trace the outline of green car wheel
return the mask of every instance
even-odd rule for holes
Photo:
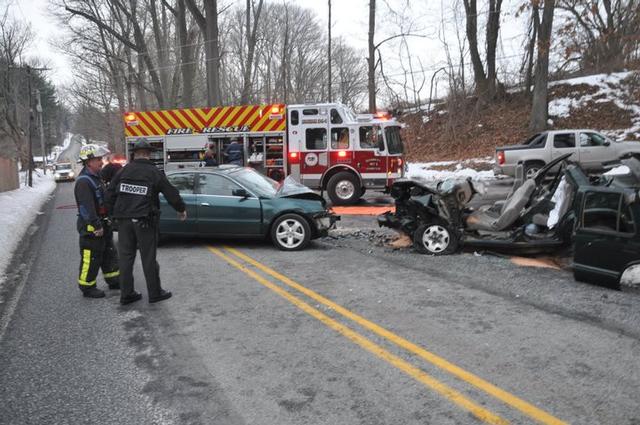
[[[301,250],[307,247],[311,239],[311,229],[309,224],[305,218],[297,214],[285,214],[276,219],[271,228],[271,237],[275,246],[281,250],[286,251],[294,251]]]

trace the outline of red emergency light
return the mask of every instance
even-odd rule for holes
[[[347,156],[347,152],[345,151],[338,151],[338,157],[345,158]]]
[[[390,119],[390,114],[386,111],[379,111],[374,114],[375,119],[386,120]]]
[[[129,122],[131,121],[135,121],[136,117],[137,116],[133,113],[129,113],[125,115],[125,120]]]
[[[278,106],[272,106],[271,111],[272,114],[279,114],[280,112],[280,107]]]
[[[297,152],[289,152],[289,162],[294,164],[299,162],[299,153]]]

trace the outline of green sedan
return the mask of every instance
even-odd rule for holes
[[[289,177],[281,184],[251,169],[234,166],[221,166],[171,172],[166,174],[169,181],[178,189],[186,204],[188,218],[184,221],[178,220],[175,212],[161,195],[160,237],[181,236],[252,238],[270,238],[278,249],[288,251],[301,250],[308,246],[312,239],[325,236],[339,218],[327,210],[325,199]]]

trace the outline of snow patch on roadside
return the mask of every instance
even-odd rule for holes
[[[475,168],[486,168],[487,164],[493,164],[492,158],[479,158],[462,161],[447,161],[420,163],[408,163],[408,167],[407,178],[429,181],[438,181],[452,178],[459,179],[463,179],[470,178],[474,180],[486,180],[495,178],[493,170],[478,170]],[[484,167],[478,167],[481,163]],[[439,169],[443,167],[450,169]]]
[[[629,135],[637,135],[640,131],[640,105],[633,103],[629,103],[625,102],[625,91],[621,81],[627,78],[635,72],[633,71],[608,74],[599,74],[564,80],[557,81],[550,83],[550,87],[561,85],[578,85],[583,84],[598,88],[595,93],[582,95],[577,99],[570,97],[557,98],[549,101],[548,106],[549,116],[564,118],[570,116],[572,110],[578,109],[586,106],[588,102],[602,103],[611,102],[621,109],[630,111],[633,115],[632,121],[633,123],[632,127],[618,131],[604,131],[608,136],[625,138]]]
[[[7,267],[15,250],[25,235],[27,230],[38,215],[42,214],[41,209],[55,188],[56,184],[51,174],[44,175],[40,172],[33,172],[33,187],[24,186],[24,179],[21,175],[21,187],[15,190],[0,193],[0,287],[6,278]]]

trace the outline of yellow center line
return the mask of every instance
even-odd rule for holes
[[[219,249],[212,247],[207,247],[211,252],[266,287],[330,328],[341,334],[361,347],[389,363],[419,382],[440,394],[462,408],[468,411],[487,424],[505,425],[510,423],[507,420],[482,407],[455,390],[399,357],[393,354],[346,326],[336,321],[288,292],[279,286],[271,282],[224,253]]]
[[[367,329],[436,366],[448,372],[462,380],[478,388],[535,420],[545,425],[567,425],[565,422],[512,394],[494,385],[480,377],[466,370],[386,329],[354,313],[313,291],[233,248],[225,246],[227,251],[288,286],[304,294],[310,298],[332,309],[344,317],[349,319]]]

